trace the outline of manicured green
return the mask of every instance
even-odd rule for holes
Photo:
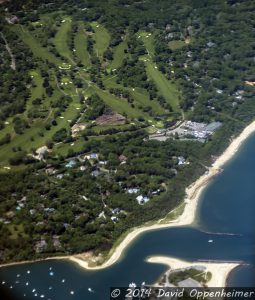
[[[158,70],[156,65],[149,60],[146,60],[145,63],[147,70],[148,75],[150,79],[154,81],[158,89],[160,94],[165,97],[166,101],[171,105],[174,111],[178,111],[179,109],[179,100],[178,102],[179,93],[177,89],[175,84],[166,79],[166,77]]]
[[[149,56],[153,56],[155,51],[154,42],[154,34],[149,32],[142,31],[140,32],[139,32],[137,37],[142,40],[148,52]]]
[[[174,40],[169,42],[169,46],[171,50],[175,50],[183,47],[186,45],[185,41],[179,40]]]
[[[94,51],[95,49],[96,55],[98,55],[101,59],[102,57],[104,52],[105,52],[109,45],[110,40],[110,36],[107,30],[100,24],[96,22],[92,22],[91,25],[95,32],[95,33],[93,36],[95,40]]]
[[[138,88],[124,87],[121,85],[116,83],[114,79],[114,77],[112,77],[105,81],[107,88],[121,88],[124,90],[129,91],[132,95],[134,99],[134,104],[137,104],[137,106],[143,106],[141,107],[151,106],[153,111],[156,113],[154,114],[161,114],[165,113],[165,111],[156,100],[150,100],[147,91],[141,88]]]
[[[113,60],[110,65],[110,67],[112,70],[116,69],[121,66],[123,59],[127,56],[124,52],[124,48],[125,50],[127,47],[127,43],[124,39],[118,46],[114,48],[114,53]]]
[[[13,29],[19,36],[24,42],[26,44],[27,44],[35,56],[40,58],[44,60],[48,60],[48,61],[57,65],[57,64],[61,64],[61,60],[48,51],[47,48],[42,47],[38,41],[34,37],[24,26],[20,25],[21,26],[14,26]]]
[[[126,100],[122,99],[119,98],[105,91],[98,89],[100,88],[95,88],[94,91],[103,99],[105,103],[109,106],[115,111],[121,114],[125,114],[129,117],[132,118],[136,118],[142,115],[140,112],[133,108],[131,106]]]
[[[72,49],[69,48],[68,44],[68,40],[70,33],[71,28],[72,20],[70,17],[66,17],[64,18],[63,19],[61,25],[54,39],[53,38],[53,43],[54,43],[59,54],[66,58],[69,62],[74,63]]]
[[[87,67],[91,65],[90,58],[89,54],[87,50],[87,37],[86,33],[84,29],[81,25],[78,30],[78,31],[75,36],[74,43],[77,57],[82,63],[85,67]]]

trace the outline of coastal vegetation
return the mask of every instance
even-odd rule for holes
[[[9,1],[0,6],[0,67],[1,71],[0,96],[0,261],[4,262],[90,251],[106,254],[118,238],[130,228],[165,217],[175,207],[180,206],[185,194],[185,188],[203,173],[217,156],[226,148],[232,138],[253,120],[255,112],[254,91],[254,69],[253,12],[255,8],[253,1],[182,1],[177,3],[173,1],[81,1],[59,1],[47,4],[36,1]],[[201,123],[219,122],[222,126],[202,142],[190,137],[182,139],[177,135],[169,137],[165,141],[151,140],[151,135],[176,126],[186,120]]]

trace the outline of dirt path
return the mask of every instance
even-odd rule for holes
[[[1,31],[1,36],[5,43],[6,50],[7,50],[11,58],[11,63],[10,67],[15,71],[16,71],[16,63],[15,58],[7,41],[3,33]]]

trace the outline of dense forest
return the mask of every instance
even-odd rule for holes
[[[106,254],[120,236],[132,227],[164,217],[184,200],[186,187],[198,178],[241,130],[254,119],[255,111],[254,89],[255,83],[254,1],[246,0],[208,1],[188,0],[174,1],[94,0],[24,1],[7,1],[0,5],[0,222],[0,262],[5,262],[90,251]],[[202,142],[197,139],[175,135],[161,141],[150,137],[179,126],[186,120],[203,124],[218,122],[223,125]]]

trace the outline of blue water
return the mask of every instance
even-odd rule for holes
[[[57,300],[108,299],[110,286],[126,286],[131,282],[142,283],[140,282],[152,283],[167,269],[165,265],[155,264],[150,264],[145,261],[148,256],[159,255],[172,256],[192,261],[197,260],[210,260],[241,261],[250,265],[240,267],[229,275],[228,286],[255,286],[255,215],[255,135],[252,135],[246,142],[235,157],[224,167],[224,171],[215,178],[203,194],[199,208],[197,223],[193,226],[167,229],[148,232],[140,236],[130,245],[121,259],[116,264],[109,268],[96,271],[86,271],[75,264],[64,261],[48,261],[9,267],[0,269],[0,287],[13,295],[18,299],[34,299],[37,292],[38,296],[44,295],[46,299]],[[93,289],[95,293],[88,292],[89,287]],[[208,243],[208,239],[213,239],[213,243]],[[33,288],[37,291],[32,293]],[[5,284],[1,285],[4,279]],[[17,279],[17,274],[21,275]],[[66,280],[62,284],[62,279]],[[28,287],[25,282],[29,282]],[[70,294],[71,290],[75,294]],[[51,271],[54,275],[50,276]],[[15,283],[18,279],[19,283]]]

